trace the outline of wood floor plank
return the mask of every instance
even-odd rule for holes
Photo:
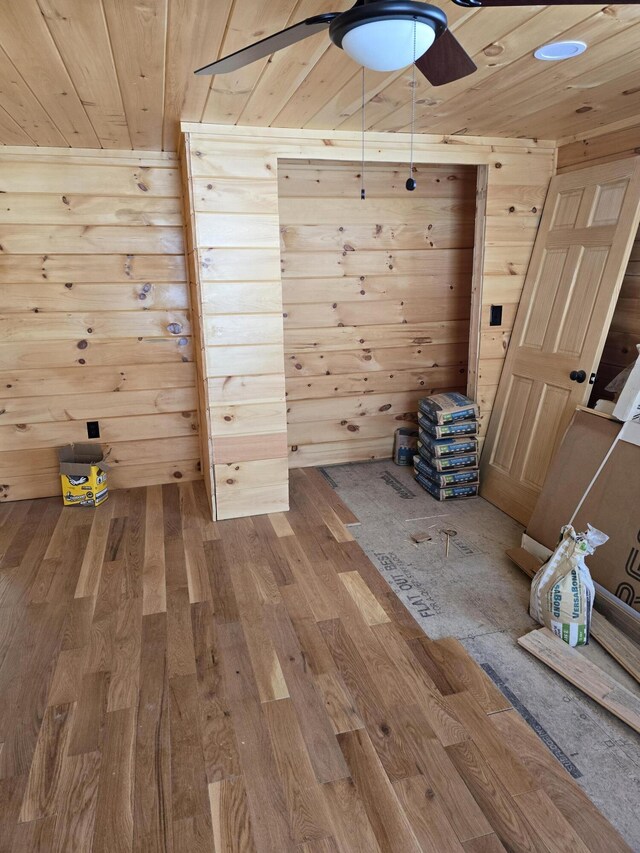
[[[296,710],[302,733],[317,780],[322,783],[349,776],[348,771],[335,737],[332,725],[325,711],[322,695],[312,680],[308,679],[306,662],[283,604],[266,607],[269,618],[269,628],[284,674],[291,698]]]
[[[357,729],[363,728],[364,724],[356,709],[354,700],[349,694],[342,678],[338,672],[330,670],[318,675],[316,681],[324,699],[325,708],[336,734]]]
[[[556,807],[593,853],[630,853],[629,847],[593,804],[585,793],[547,748],[541,748],[541,741],[517,712],[513,710],[489,716],[490,721],[505,743],[509,743],[527,769],[536,780],[540,788],[547,793]]]
[[[547,848],[556,850],[560,853],[588,853],[588,849],[579,836],[558,810],[545,792],[539,789],[514,796],[516,803]]]
[[[278,538],[295,535],[288,521],[285,513],[272,513],[267,516]]]
[[[503,853],[507,850],[496,835],[494,833],[470,840],[463,844],[464,853]]]
[[[210,602],[203,602],[192,605],[192,633],[194,645],[204,763],[208,783],[233,778],[241,773],[240,764],[229,701],[224,688],[224,681],[219,652],[220,646],[212,613],[212,606]]]
[[[0,851],[11,851],[16,831],[18,818],[27,781],[27,775],[22,775],[0,779]]]
[[[441,670],[445,671],[447,680],[454,688],[456,692],[468,691],[484,712],[488,714],[510,709],[511,704],[477,663],[466,651],[463,645],[453,637],[430,642],[428,648],[429,654],[440,666]]]
[[[64,618],[64,606],[46,604],[26,605],[22,630],[15,632],[11,647],[0,672],[0,741],[4,741],[0,759],[0,778],[27,775],[32,761],[61,641],[61,631]]]
[[[196,674],[196,664],[194,652],[194,640],[192,631],[191,608],[188,589],[185,587],[173,589],[168,592],[167,629],[167,664],[169,677]]]
[[[62,508],[59,498],[0,506],[0,791],[0,851],[230,853],[494,853],[498,851],[630,853],[630,849],[457,641],[428,639],[347,529],[356,519],[318,470],[293,471],[290,512],[211,523],[202,481],[117,491],[99,509]]]
[[[364,582],[361,576],[357,571],[340,573],[339,578],[344,584],[362,615],[367,625],[371,626],[390,621],[389,617]]]
[[[63,628],[62,643],[61,647],[63,650],[83,647],[89,644],[91,627],[96,603],[95,598],[90,597],[82,599],[73,599],[67,609]]]
[[[387,774],[392,781],[414,775],[416,771],[415,759],[407,744],[400,736],[391,718],[375,679],[375,674],[369,672],[359,651],[339,619],[319,623],[319,626],[349,693],[354,700],[356,711],[363,721]]]
[[[147,487],[147,499],[145,525],[144,558],[142,574],[143,602],[143,614],[147,615],[159,612],[166,612],[165,552],[164,547],[163,512],[163,505],[162,486],[157,485]]]
[[[225,543],[230,543],[233,554],[233,565],[239,564],[248,569],[261,603],[278,603],[281,599],[279,585],[272,567],[279,557],[279,544],[276,537],[271,536],[271,526],[264,517],[232,519],[219,526],[223,534]],[[281,576],[284,569],[277,564],[276,573]],[[291,582],[289,576],[280,578],[285,583]]]
[[[56,813],[63,761],[64,761],[72,711],[72,704],[66,704],[48,707],[43,718],[34,755],[31,765],[29,777],[19,817],[20,822],[35,821]]]
[[[141,597],[143,584],[142,577],[142,570],[144,562],[146,523],[146,489],[134,489],[129,491],[128,512],[126,519],[125,543],[126,593],[127,597]]]
[[[597,611],[593,611],[592,616],[591,631],[593,636],[601,646],[606,649],[608,653],[640,683],[640,647],[619,630]]]
[[[204,543],[200,531],[194,528],[185,532],[184,546],[185,550],[187,577],[190,603],[211,600],[211,591],[204,549]]]
[[[211,541],[204,544],[205,557],[214,607],[216,622],[221,623],[237,623],[239,619],[239,614],[231,580],[227,555],[223,544],[219,541]]]
[[[255,848],[248,809],[245,786],[241,775],[231,779],[226,779],[210,783],[208,789],[213,830],[214,852],[223,851],[227,853],[254,853]]]
[[[548,853],[547,847],[524,817],[507,789],[485,760],[480,751],[471,740],[448,747],[447,752],[462,779],[487,818],[492,828],[506,848],[514,853]]]
[[[94,516],[86,549],[84,555],[75,593],[75,598],[81,598],[93,596],[97,594],[101,570],[110,530],[112,505],[107,501],[94,510]]]
[[[171,761],[171,812],[174,823],[181,819],[202,816],[210,825],[210,814],[200,728],[197,682],[195,674],[169,679],[169,706],[171,739],[170,743]]]
[[[105,551],[105,562],[112,562],[124,559],[126,555],[126,544],[125,540],[126,528],[126,515],[113,516],[113,512],[116,511],[116,506],[112,506],[112,516]]]
[[[435,799],[428,782],[423,776],[416,776],[397,781],[393,786],[399,801],[423,850],[433,850],[439,853],[463,853],[463,848],[456,836],[446,816]]]
[[[297,849],[301,853],[341,853],[333,835],[327,837],[310,841],[298,846]]]
[[[117,853],[131,851],[133,842],[133,806],[134,752],[136,709],[127,708],[107,713],[105,739],[100,770],[92,852],[98,853],[110,851]]]
[[[144,601],[139,598],[131,598],[123,601],[118,609],[108,698],[108,712],[128,708],[134,708],[138,705],[141,641]]]
[[[68,755],[63,766],[63,781],[58,799],[58,810],[51,849],[53,853],[66,853],[73,850],[82,850],[93,836],[98,799],[98,789],[101,760],[100,751],[96,751],[73,755]]]
[[[386,660],[386,669],[393,668],[393,678],[396,683],[395,694],[388,680],[384,682],[386,696],[390,697],[393,705],[404,704],[408,702],[417,703],[423,708],[425,721],[445,747],[463,740],[469,736],[456,716],[454,711],[441,696],[433,683],[422,668],[416,665],[406,643],[397,636],[393,625],[387,624],[374,626],[372,630]],[[385,672],[385,665],[382,664],[377,668],[380,674]]]
[[[282,549],[295,581],[299,584],[317,622],[338,618],[338,611],[336,602],[332,600],[323,588],[314,570],[309,556],[303,548],[297,536],[293,537],[285,537],[280,540]]]
[[[279,776],[283,782],[284,794],[288,810],[288,819],[294,839],[300,844],[325,837],[330,833],[330,828],[324,802],[298,721],[297,715],[293,702],[289,699],[265,703],[263,709],[271,737],[273,751]]]
[[[433,734],[426,721],[423,708],[417,705],[407,705],[395,709],[395,716],[414,758],[416,770],[420,772],[428,784],[431,797],[446,817],[460,841],[465,841],[491,832],[492,827],[480,806],[474,799],[467,786],[452,763],[445,748]]]
[[[312,611],[298,583],[292,583],[281,588],[282,599],[308,665],[315,676],[334,670],[335,665],[325,642],[313,616]]]
[[[292,828],[287,817],[287,807],[282,780],[279,776],[262,704],[250,699],[241,699],[232,702],[231,706],[242,770],[245,781],[254,839],[257,850],[261,853],[276,850],[285,852],[294,850],[297,845],[292,833]]]
[[[163,506],[163,535],[165,541],[177,538],[182,538],[182,520],[179,489],[177,484],[163,484],[162,488]],[[119,494],[127,494],[122,489]]]
[[[489,764],[513,796],[533,790],[538,786],[536,782],[506,743],[495,732],[488,717],[475,702],[470,694],[464,692],[449,696],[446,701],[480,750]]]
[[[259,571],[258,580],[260,587],[264,587],[264,600],[275,602],[280,600],[282,588],[294,582],[294,578],[283,550],[280,541],[283,537],[277,534],[268,516],[259,516],[251,519],[251,524],[259,542],[259,555],[257,561],[253,555],[251,560]],[[285,514],[280,514],[287,525]]]
[[[329,504],[336,513],[344,525],[358,523],[359,519],[354,514],[341,499],[337,493],[331,486],[323,475],[320,469],[312,468],[306,468],[304,469],[294,469],[291,473],[293,477],[298,476],[299,471],[309,484],[310,483],[319,495],[320,499]]]
[[[47,699],[47,706],[58,705],[76,702],[79,695],[81,680],[84,671],[87,654],[87,648],[75,648],[67,650],[61,650],[58,655],[56,665]]]
[[[106,723],[107,705],[110,673],[104,671],[88,672],[82,676],[77,704],[74,712],[69,747],[69,755],[75,755],[94,752],[99,753],[101,748],[104,729]]]
[[[380,848],[362,800],[356,789],[351,777],[324,784],[322,790],[327,804],[327,808],[339,848],[350,853],[380,853]]]
[[[640,734],[640,698],[614,679],[610,675],[553,634],[549,629],[543,628],[531,632],[517,640],[520,645],[568,681],[619,718]]]
[[[432,641],[423,636],[407,639],[407,644],[413,655],[416,661],[425,671],[429,680],[433,683],[439,692],[444,696],[457,692],[451,684],[445,672],[435,659],[431,653]]]
[[[369,737],[364,729],[338,735],[338,740],[350,770],[357,792],[361,798],[380,848],[385,853],[420,853],[421,848],[407,817],[381,764]]]
[[[142,616],[140,674],[134,758],[135,764],[133,798],[134,835],[132,850],[137,851],[173,851],[173,838],[171,790],[171,742],[169,712],[169,689],[167,665],[167,617],[163,612]]]
[[[232,582],[243,628],[261,701],[266,702],[289,697],[289,689],[273,640],[269,633],[265,620],[266,609],[263,605],[259,591],[254,582],[254,577],[246,563],[237,561],[231,569]]]
[[[26,823],[19,823],[14,834],[12,850],[16,853],[27,850],[31,853],[48,853],[52,849],[56,817],[54,814],[40,819]]]
[[[354,538],[346,526],[340,519],[334,510],[330,506],[320,504],[321,515],[325,524],[336,541],[340,543],[354,541]]]

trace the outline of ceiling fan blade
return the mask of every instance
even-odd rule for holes
[[[302,40],[328,28],[332,20],[341,13],[327,13],[309,18],[284,30],[267,37],[232,54],[198,69],[194,73],[198,75],[211,75],[232,72]]]
[[[432,85],[437,86],[443,85],[464,77],[476,71],[477,67],[471,58],[450,31],[446,30],[442,35],[438,37],[430,48],[415,62],[416,66]]]
[[[601,0],[547,0],[543,3],[538,3],[537,0],[453,0],[457,5],[469,8],[500,7],[531,6],[543,5],[548,6],[594,5],[602,5]],[[640,0],[624,0],[624,5],[640,3]]]

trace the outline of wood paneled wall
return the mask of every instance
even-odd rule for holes
[[[418,187],[410,194],[405,189],[407,167],[400,164],[368,164],[365,171],[366,201],[360,199],[360,165],[350,163],[287,161],[278,164],[289,463],[295,467],[391,456],[395,428],[415,425],[418,399],[426,394],[466,387],[476,193],[476,169],[472,166],[420,165],[414,172]],[[353,263],[347,276],[342,267],[351,254]]]
[[[218,518],[281,510],[287,506],[287,432],[284,378],[284,339],[278,207],[278,161],[305,160],[357,161],[362,143],[358,133],[185,124],[185,169],[193,198],[194,282],[203,331],[202,366],[208,397],[203,424],[211,438],[213,461],[208,475]],[[487,167],[486,212],[482,266],[483,291],[473,296],[482,309],[479,343],[478,396],[488,419],[548,184],[555,165],[555,145],[533,141],[421,135],[414,140],[415,162]],[[367,135],[367,159],[371,162],[408,162],[408,138],[397,134],[371,133]],[[360,252],[346,252],[334,262],[343,276],[384,276],[384,255],[361,265]],[[376,348],[375,330],[365,340],[348,326],[334,329],[336,351],[345,351],[345,341],[354,338],[359,346]],[[502,326],[489,328],[489,307],[493,302],[503,305]],[[425,271],[410,264],[396,267],[398,275],[413,275]],[[287,346],[299,351],[296,329],[286,330]],[[284,279],[300,275],[290,267]],[[315,205],[310,187],[308,205]]]
[[[12,500],[60,493],[56,447],[87,439],[86,421],[99,421],[101,436],[99,441],[110,453],[110,486],[114,488],[200,478],[193,358],[185,267],[179,169],[176,155],[118,151],[104,152],[61,149],[1,149],[0,158],[0,500]]]
[[[640,343],[640,230],[633,247],[603,352],[591,398],[592,405],[599,398],[612,398],[611,394],[604,391],[607,384],[620,372],[637,358],[636,345]],[[558,148],[558,171],[563,172],[620,159],[640,155],[640,124],[631,127],[573,141]]]
[[[205,482],[217,519],[288,509],[288,476],[283,364],[282,302],[280,279],[277,160],[273,154],[247,155],[242,152],[219,150],[215,142],[189,134],[184,141],[182,154],[190,205],[189,270],[199,335],[198,362],[201,379],[202,423],[207,423],[208,443],[203,442],[203,463]]]

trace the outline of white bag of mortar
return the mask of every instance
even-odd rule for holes
[[[605,543],[609,537],[588,524],[588,532],[577,534],[570,524],[562,528],[560,541],[551,557],[538,571],[532,581],[530,597],[530,614],[536,621],[545,626],[571,646],[588,644],[592,609],[595,590],[589,571],[584,561],[585,556],[593,553],[598,546]]]

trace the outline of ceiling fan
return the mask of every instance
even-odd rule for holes
[[[448,29],[446,15],[441,9],[415,0],[358,0],[352,8],[342,13],[330,13],[314,16],[197,70],[197,75],[229,73],[328,28],[330,40],[361,65],[376,71],[393,71],[411,65],[415,58],[417,67],[433,85],[440,85],[465,76],[476,70],[475,64]]]
[[[432,85],[439,86],[467,76],[476,70],[476,65],[448,28],[446,15],[440,8],[415,0],[356,0],[355,6],[345,12],[316,15],[261,40],[228,56],[200,68],[194,73],[200,75],[212,75],[232,72],[328,28],[331,41],[364,67],[383,72],[398,70],[413,63]],[[452,0],[458,5],[471,8],[534,5],[533,0]],[[553,0],[544,5],[601,4],[601,0]]]

